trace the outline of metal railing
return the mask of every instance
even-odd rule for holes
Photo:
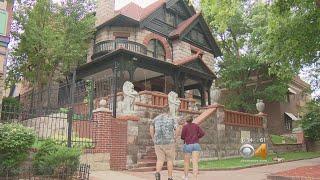
[[[107,41],[102,41],[95,44],[94,49],[94,54],[98,54],[103,52],[108,53],[118,49],[123,48],[133,52],[136,52],[145,55],[161,60],[166,60],[165,55],[160,54],[156,54],[155,52],[148,50],[146,46],[142,44],[138,43],[134,41],[124,40],[105,40]]]
[[[96,44],[94,48],[94,53],[96,54],[102,52],[108,52],[106,53],[113,51],[117,49],[123,48],[128,50],[131,51],[146,55],[147,55],[147,49],[144,45],[133,41],[121,40],[105,40],[107,41],[103,41]]]

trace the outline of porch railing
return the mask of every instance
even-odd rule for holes
[[[242,126],[251,127],[255,127],[262,128],[263,126],[263,121],[262,117],[256,116],[252,114],[245,113],[233,111],[227,110],[225,110],[225,116],[224,123],[227,125]]]
[[[146,106],[156,108],[162,108],[168,105],[168,98],[167,94],[162,93],[158,92],[150,91],[143,91],[139,93],[140,97],[140,101],[136,104],[142,106]],[[180,98],[181,103],[179,109],[179,111],[194,111],[195,102],[197,102],[193,99],[190,99]]]
[[[107,52],[107,53],[115,50],[121,48],[127,49],[127,50],[147,55],[147,49],[144,45],[133,41],[123,40],[108,40],[97,43],[94,47],[94,53],[96,54],[102,52]]]

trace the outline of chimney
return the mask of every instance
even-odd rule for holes
[[[114,16],[115,8],[115,0],[98,0],[97,4],[96,15],[96,20],[95,25],[98,26],[102,24],[107,20],[113,17]]]

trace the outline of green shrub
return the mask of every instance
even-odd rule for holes
[[[303,116],[302,121],[302,126],[305,136],[309,139],[313,141],[315,141],[320,140],[320,102],[315,100],[314,100],[307,104],[306,109],[306,114]]]
[[[77,169],[80,163],[80,159],[81,151],[77,148],[69,148],[54,141],[50,140],[45,140],[41,145],[34,157],[33,166],[37,175],[59,175],[60,173],[66,175],[72,175]]]
[[[21,106],[21,105],[18,99],[11,97],[7,97],[3,98],[2,104],[1,119],[3,120],[7,120],[16,119],[18,117]]]
[[[4,168],[9,169],[15,168],[19,166],[21,162],[25,160],[27,156],[29,148],[32,146],[35,140],[35,134],[32,129],[25,127],[20,124],[12,123],[10,124],[0,124],[0,168]]]

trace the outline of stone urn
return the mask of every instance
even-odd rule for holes
[[[265,108],[265,104],[264,104],[263,100],[257,99],[256,107],[260,115],[261,114],[262,114]]]
[[[218,104],[218,102],[220,98],[221,94],[221,90],[217,87],[213,87],[215,88],[211,91],[211,97],[212,95],[211,101],[212,99],[213,104]]]

